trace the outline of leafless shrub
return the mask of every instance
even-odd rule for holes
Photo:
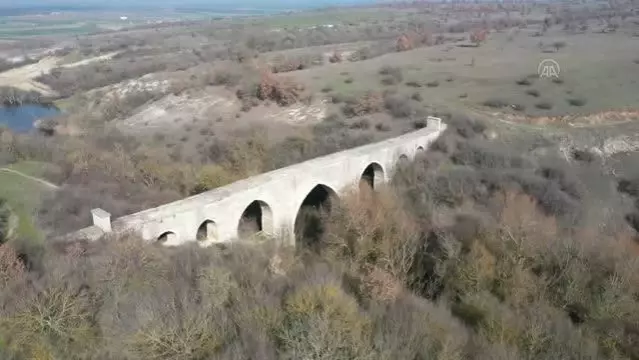
[[[256,96],[262,100],[272,100],[283,106],[291,105],[299,100],[304,90],[303,86],[294,82],[290,79],[277,79],[270,74],[264,73],[261,77],[260,83],[258,86]]]
[[[365,119],[360,119],[351,124],[350,127],[352,129],[356,129],[365,130],[370,128],[370,122],[368,119],[364,118]]]
[[[236,72],[230,69],[226,70],[222,70],[214,72],[213,78],[209,80],[210,84],[220,86],[220,85],[227,86],[231,87],[236,86],[240,83],[242,76],[239,72]]]
[[[394,67],[389,65],[385,65],[379,70],[379,74],[389,78],[392,78],[395,84],[400,83],[403,81],[403,76],[402,69],[398,67]]]
[[[415,114],[417,110],[415,108],[409,97],[401,95],[395,95],[387,94],[384,98],[384,106],[389,113],[394,117],[398,118],[409,117]]]
[[[383,123],[379,123],[375,125],[375,129],[381,132],[385,132],[390,131],[390,126],[387,125]]]
[[[377,93],[371,92],[367,92],[358,98],[354,99],[349,99],[346,103],[342,108],[342,112],[348,117],[358,116],[376,113],[382,110],[383,103],[383,99],[381,95]]]
[[[526,86],[530,86],[532,83],[528,77],[516,80],[516,84],[519,85]]]
[[[551,102],[547,101],[543,101],[535,104],[535,107],[539,109],[545,110],[549,110],[552,109],[553,105]]]
[[[527,91],[526,89],[526,94],[527,94],[534,97],[538,97],[540,96],[540,92],[538,90],[534,89],[528,89]]]
[[[586,99],[582,98],[570,98],[566,101],[572,106],[580,107],[585,105],[587,101]]]
[[[13,248],[11,244],[0,244],[0,289],[4,289],[12,282],[18,282],[22,280],[25,275],[26,268],[16,252]]]
[[[495,98],[496,99],[491,99],[485,100],[482,104],[485,106],[493,108],[502,108],[507,106],[507,104],[504,100]]]
[[[2,86],[4,87],[0,87],[0,103],[6,106],[18,106],[23,104],[32,103],[37,104],[46,101],[39,93],[32,91],[25,91],[15,88]]]
[[[343,61],[343,57],[341,53],[335,50],[329,58],[329,62],[332,63],[339,63]]]

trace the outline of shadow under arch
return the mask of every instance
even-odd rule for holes
[[[273,216],[271,208],[266,202],[259,200],[255,200],[248,205],[242,214],[238,222],[238,227],[237,232],[239,238],[247,238],[258,233],[264,232],[265,233],[273,233]]]
[[[372,162],[365,168],[361,175],[359,183],[360,189],[361,191],[365,185],[370,189],[375,189],[384,183],[385,177],[385,172],[383,168],[380,164],[376,162]]]
[[[171,245],[177,239],[177,235],[175,232],[171,231],[166,231],[157,237],[157,241],[155,242],[165,245]]]
[[[197,230],[196,236],[196,240],[200,242],[209,241],[213,241],[217,240],[218,236],[217,231],[217,224],[213,221],[207,219],[201,223]]]
[[[322,184],[318,184],[308,193],[297,211],[294,226],[294,230],[296,246],[301,247],[314,249],[318,244],[326,229],[326,220],[331,211],[338,205],[339,198],[336,192],[331,188]]]

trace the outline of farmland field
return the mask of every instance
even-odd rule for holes
[[[92,12],[88,11],[52,12],[36,14],[6,16],[0,15],[0,39],[21,39],[33,37],[73,37],[106,31],[110,31],[157,23],[188,20],[189,21],[217,18],[236,15],[232,13],[223,13],[211,11],[156,11],[151,14],[137,10],[116,12],[110,11]]]

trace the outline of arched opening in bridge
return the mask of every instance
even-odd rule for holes
[[[423,151],[425,150],[424,147],[420,146],[416,148],[417,153],[425,152]]]
[[[168,231],[163,233],[157,238],[157,242],[163,244],[170,244],[175,241],[177,236],[174,232]]]
[[[410,161],[407,155],[406,154],[402,154],[399,158],[396,165],[396,168],[402,170],[400,169],[405,169],[410,163]]]
[[[216,223],[210,220],[205,220],[199,227],[197,231],[196,238],[197,241],[213,241],[217,239],[217,227]]]
[[[378,188],[384,181],[384,171],[382,167],[377,163],[371,163],[366,167],[361,176],[359,186],[360,184],[360,190],[369,189],[367,190]]]
[[[405,154],[401,154],[394,168],[394,171],[400,173],[406,171],[410,163],[410,161],[407,155]]]
[[[316,246],[324,233],[327,216],[337,205],[339,199],[335,191],[327,186],[320,184],[312,189],[307,195],[303,201],[297,213],[294,226],[294,231],[297,244],[306,247],[311,247]]]
[[[266,203],[257,199],[247,206],[242,215],[239,221],[238,228],[238,238],[246,238],[261,232],[268,233],[272,233],[273,228],[272,219],[272,212],[270,206]]]

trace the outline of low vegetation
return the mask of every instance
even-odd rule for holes
[[[540,96],[540,92],[538,90],[534,89],[529,89],[526,91],[526,95],[527,94],[534,97],[538,97]]]
[[[587,99],[579,98],[570,98],[566,101],[572,106],[580,107],[585,105],[587,101],[585,100]]]
[[[530,79],[528,78],[523,78],[516,81],[516,83],[517,85],[528,86],[532,85],[532,83]]]
[[[427,82],[426,85],[428,87],[434,88],[432,87],[438,87],[439,85],[439,81],[435,80],[433,81]]]
[[[508,105],[504,100],[496,98],[492,98],[484,101],[483,104],[485,106],[493,108],[502,108],[508,106]]]
[[[549,110],[553,108],[553,104],[549,101],[542,101],[535,104],[535,106],[536,108],[544,110]]]
[[[16,88],[10,87],[0,87],[0,103],[3,106],[18,106],[24,104],[36,104],[48,102],[38,92],[32,91],[24,91]]]
[[[602,234],[597,228],[575,226],[576,217],[589,195],[564,168],[529,163],[525,155],[517,155],[490,147],[481,137],[486,128],[479,122],[459,122],[435,145],[431,154],[398,171],[390,188],[344,196],[330,214],[318,214],[323,220],[319,238],[294,251],[274,239],[248,246],[238,244],[221,248],[186,247],[167,249],[146,244],[127,236],[94,243],[50,244],[25,267],[11,240],[0,247],[0,354],[5,358],[105,358],[135,359],[250,358],[273,359],[328,356],[332,358],[405,358],[492,359],[507,353],[512,359],[541,358],[632,358],[638,352],[636,327],[639,313],[636,244],[622,232]],[[619,185],[622,192],[635,195],[633,180]]]

